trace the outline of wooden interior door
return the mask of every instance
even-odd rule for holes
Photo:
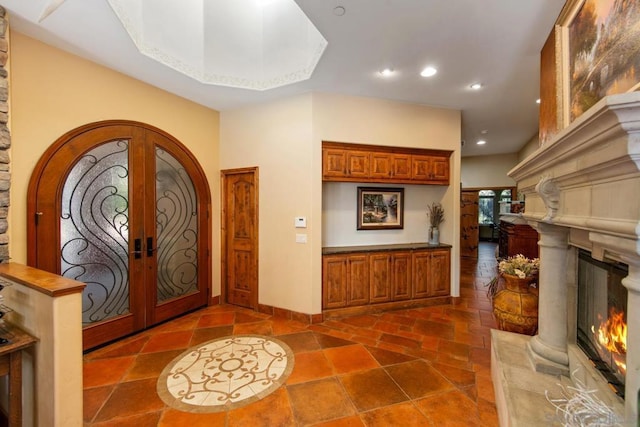
[[[222,216],[223,242],[222,279],[227,303],[257,310],[258,304],[258,168],[244,168],[222,171]]]
[[[205,176],[197,162],[182,144],[161,130],[137,122],[121,121],[107,121],[87,125],[69,132],[53,144],[41,158],[31,178],[28,195],[28,212],[33,221],[28,224],[29,243],[28,252],[29,265],[83,282],[87,285],[82,295],[83,347],[89,349],[137,331],[206,304],[210,281],[210,193]]]
[[[461,196],[460,245],[460,256],[463,257],[477,258],[478,254],[479,236],[478,214],[479,200],[478,191],[466,191],[462,190]]]

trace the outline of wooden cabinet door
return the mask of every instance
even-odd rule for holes
[[[412,174],[411,179],[418,181],[431,181],[431,157],[425,156],[414,155],[412,158]]]
[[[412,180],[418,181],[423,183],[427,183],[445,185],[449,185],[449,158],[433,156],[413,155],[411,160],[412,166]]]
[[[432,179],[444,183],[449,184],[449,158],[434,157],[432,158],[431,167]]]
[[[479,196],[478,191],[462,191],[461,196],[460,242],[460,257],[477,258],[478,254],[479,236],[478,213],[479,205]]]
[[[349,177],[354,178],[359,178],[368,179],[370,174],[369,161],[369,152],[363,151],[347,151],[347,172]]]
[[[414,251],[412,256],[413,290],[412,298],[424,298],[429,296],[429,289],[428,285],[430,270],[430,256],[428,251]]]
[[[346,161],[347,151],[340,149],[323,149],[323,177],[345,177],[347,173]]]
[[[410,180],[412,171],[412,156],[407,154],[408,155],[398,154],[393,154],[391,158],[391,175],[393,179]]]
[[[348,278],[347,291],[347,305],[351,306],[355,306],[368,304],[370,300],[369,295],[369,268],[368,255],[364,254],[359,254],[357,255],[349,255],[347,262],[347,274]]]
[[[412,292],[412,261],[410,252],[396,252],[393,256],[391,264],[392,274],[392,293],[391,297],[394,301],[410,299]]]
[[[348,283],[347,266],[347,257],[342,255],[334,256],[323,256],[323,308],[327,309],[345,307],[347,304],[347,287]]]
[[[450,252],[447,250],[435,250],[430,253],[429,267],[428,292],[428,296],[446,296],[450,294]]]
[[[391,291],[392,269],[391,270],[392,257],[391,253],[387,252],[383,252],[369,255],[370,279],[370,302],[375,303],[391,301]]]
[[[392,176],[392,159],[390,153],[380,153],[372,152],[370,158],[370,178],[380,178],[387,179]]]

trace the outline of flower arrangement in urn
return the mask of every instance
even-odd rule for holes
[[[528,277],[535,277],[539,269],[539,259],[537,258],[530,259],[521,254],[518,254],[514,256],[506,258],[499,262],[499,266],[498,266],[500,273],[515,276],[521,279],[524,279]]]
[[[439,245],[439,227],[442,222],[444,222],[444,209],[439,202],[434,202],[428,206],[427,212],[427,216],[429,217],[430,226],[428,243],[431,245]]]
[[[497,278],[492,280],[493,304],[493,312],[498,324],[499,329],[514,332],[530,335],[534,335],[537,331],[538,319],[538,297],[537,292],[531,292],[531,284],[537,280],[537,275],[540,265],[538,258],[530,259],[521,254],[506,258],[499,262],[498,269],[504,281],[504,289],[497,291]]]

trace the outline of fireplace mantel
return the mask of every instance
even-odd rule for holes
[[[518,184],[518,191],[525,193],[526,207],[523,217],[529,221],[544,222],[570,228],[577,246],[588,245],[595,258],[606,248],[610,256],[617,259],[624,254],[637,257],[640,253],[640,93],[634,92],[605,97],[568,127],[558,133],[554,139],[533,153],[508,173]],[[580,230],[594,234],[591,238],[581,235]]]
[[[525,338],[530,364],[537,375],[569,375],[573,379],[574,372],[585,371],[578,379],[590,387],[594,386],[604,394],[608,392],[607,383],[593,369],[586,358],[575,345],[576,313],[576,270],[577,248],[588,250],[595,259],[621,261],[629,266],[629,274],[622,282],[628,291],[627,310],[627,370],[624,403],[614,396],[603,396],[605,401],[616,407],[623,405],[625,422],[636,423],[638,416],[638,390],[640,386],[640,309],[640,231],[640,92],[606,96],[508,173],[517,181],[518,191],[525,195],[524,219],[538,230],[541,266],[539,281],[540,290],[538,335]],[[502,400],[514,394],[513,378],[506,378],[513,372],[524,373],[509,366],[499,366],[505,360],[513,357],[503,348],[510,339],[506,332],[493,335],[492,370],[501,425],[518,425],[513,420],[513,404]]]

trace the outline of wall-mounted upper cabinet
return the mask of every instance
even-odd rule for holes
[[[449,166],[451,151],[378,146],[332,142],[323,141],[323,181],[333,181],[374,183],[393,183],[416,184],[449,185]]]

